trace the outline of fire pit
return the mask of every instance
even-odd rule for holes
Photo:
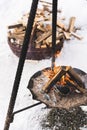
[[[71,66],[58,66],[57,68],[56,66],[52,72],[51,68],[46,68],[40,71],[39,71],[32,76],[29,82],[28,87],[28,88],[31,92],[33,96],[33,99],[38,100],[44,103],[49,107],[59,108],[63,108],[67,109],[78,106],[87,104],[87,91],[85,83],[87,79],[85,79],[86,75],[87,74],[83,71],[79,69],[70,67]]]

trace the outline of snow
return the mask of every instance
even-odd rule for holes
[[[7,26],[12,24],[16,22],[24,13],[29,12],[31,5],[32,0],[25,0],[27,1],[21,0],[8,0],[10,1],[4,0],[0,0],[0,45],[1,43],[0,52],[0,130],[3,130],[4,123],[6,115],[10,97],[14,80],[19,59],[12,53],[8,45],[7,40]],[[78,40],[75,38],[73,38],[69,41],[64,43],[64,47],[60,55],[56,60],[56,65],[71,65],[72,67],[76,67],[83,70],[83,71],[87,72],[87,62],[86,58],[87,54],[87,15],[86,16],[87,8],[87,1],[85,0],[59,0],[59,3],[58,8],[62,10],[62,14],[57,17],[64,17],[66,18],[65,22],[67,26],[70,16],[74,16],[76,17],[76,21],[75,26],[77,27],[81,27],[81,30],[80,30],[76,32],[84,38],[82,40]],[[47,67],[51,66],[51,59],[47,60],[35,61],[26,61],[24,67],[23,71],[19,90],[15,106],[15,110],[25,107],[32,104],[36,103],[36,101],[32,100],[32,96],[28,89],[27,88],[28,82],[31,76],[37,71]],[[11,125],[10,130],[41,130],[40,122],[43,116],[45,116],[49,110],[47,109],[43,109],[46,105],[42,104],[38,106],[29,110],[23,112],[14,116],[14,121]],[[82,106],[83,110],[87,112],[87,106]],[[85,130],[85,128],[82,128],[82,130]],[[47,1],[51,2],[50,0]]]

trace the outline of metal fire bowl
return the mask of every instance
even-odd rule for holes
[[[44,75],[43,71],[49,70],[52,68],[46,68],[42,70],[37,72],[31,77],[28,85],[28,89],[30,90],[32,94],[32,98],[36,100],[40,101],[45,104],[49,107],[58,108],[69,109],[73,107],[84,105],[87,105],[87,93],[83,94],[79,93],[72,93],[65,95],[61,95],[61,94],[54,91],[54,89],[51,89],[49,93],[42,93],[42,87],[50,80]],[[87,81],[87,74],[83,71],[79,69],[75,68],[73,68],[79,75],[83,81],[84,83],[84,85]]]

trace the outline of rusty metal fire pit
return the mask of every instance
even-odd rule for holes
[[[87,93],[86,84],[85,87],[86,88],[82,88],[86,90],[86,92],[85,93],[81,93],[76,90],[76,91],[71,90],[71,92],[67,94],[62,94],[59,92],[55,91],[55,86],[56,84],[53,86],[51,90],[47,93],[42,91],[43,86],[45,86],[45,85],[49,80],[44,73],[44,72],[49,71],[52,69],[50,68],[46,68],[42,70],[35,73],[31,78],[28,85],[28,88],[31,92],[33,96],[33,99],[40,101],[45,104],[49,107],[60,108],[70,109],[70,108],[78,106],[85,105],[87,104]],[[87,74],[83,71],[79,69],[75,68],[72,69],[77,73],[84,83],[84,84],[86,83],[87,79],[87,75],[86,77]],[[68,86],[69,88],[72,86]],[[65,68],[65,66],[62,67]]]
[[[36,60],[49,59],[52,55],[52,47],[42,48],[34,48],[30,42],[30,45],[29,45],[26,57],[26,59],[32,60]],[[17,42],[14,41],[14,42],[11,41],[12,39],[8,37],[8,43],[12,51],[16,56],[20,57],[22,46],[22,45],[17,43]],[[55,51],[56,53],[61,51],[63,46],[64,40],[65,39],[59,39],[62,41],[60,43],[56,45],[56,50]]]

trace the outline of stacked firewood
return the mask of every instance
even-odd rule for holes
[[[38,9],[36,15],[34,23],[31,37],[30,41],[36,49],[37,48],[43,48],[52,47],[52,11],[49,7],[48,5],[50,4],[47,4],[47,6],[45,2],[45,6],[43,3],[43,9]],[[59,39],[70,40],[71,38],[71,36],[73,36],[80,40],[82,39],[82,37],[76,34],[75,23],[76,18],[75,17],[71,17],[69,22],[69,26],[67,28],[62,22],[62,20],[58,20],[57,23],[57,29],[56,44],[58,44],[62,41]],[[11,38],[12,42],[14,42],[14,41],[21,45],[23,44],[23,41],[26,29],[27,21],[29,16],[28,15],[27,13],[25,16],[24,14],[20,21],[18,21],[18,23],[14,25],[8,26],[9,31],[8,33],[8,37]]]
[[[77,74],[71,66],[61,67],[63,66],[57,66],[59,67],[55,67],[54,70],[55,71],[49,70],[50,71],[45,71],[43,72],[45,76],[46,76],[50,79],[49,80],[42,88],[42,91],[47,93],[51,92],[49,91],[56,88],[56,91],[59,85],[59,89],[61,85],[61,90],[63,87],[64,91],[66,91],[66,89],[65,90],[64,87],[66,88],[67,85],[68,90],[70,91],[67,91],[72,93],[73,92],[82,93],[86,93],[87,91],[85,88],[85,87],[84,83],[83,83],[81,78],[78,73]]]

